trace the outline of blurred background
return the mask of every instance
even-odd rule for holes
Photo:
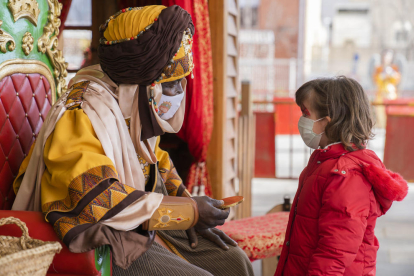
[[[257,130],[256,142],[255,177],[252,184],[253,196],[253,215],[264,215],[274,204],[275,200],[281,200],[284,195],[294,196],[297,186],[297,178],[308,160],[310,152],[302,142],[296,127],[301,112],[293,103],[295,90],[303,83],[315,78],[342,75],[356,79],[363,87],[371,100],[373,114],[375,118],[375,137],[368,145],[385,163],[387,167],[399,172],[408,180],[413,181],[411,154],[411,135],[414,121],[407,118],[414,115],[412,105],[414,98],[414,36],[413,23],[414,1],[403,0],[244,0],[240,2],[241,11],[240,24],[240,77],[242,81],[249,81],[253,94],[255,114],[258,122],[267,126],[274,126],[271,132]],[[380,244],[378,255],[377,275],[414,275],[414,201],[413,184],[410,184],[410,192],[405,201],[396,203],[389,213],[378,220],[376,231]],[[274,129],[275,135],[275,154],[262,146],[269,140]],[[273,171],[268,165],[270,160],[275,160]],[[255,264],[256,271],[260,270],[259,264]]]

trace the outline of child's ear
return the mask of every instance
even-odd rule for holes
[[[331,117],[327,116],[325,117],[327,120],[329,124],[331,121]]]

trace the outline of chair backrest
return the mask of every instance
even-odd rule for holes
[[[1,1],[0,6],[2,13],[0,20],[0,209],[5,210],[10,209],[15,198],[12,183],[17,175],[21,164],[24,158],[28,153],[48,113],[58,94],[64,89],[67,64],[64,60],[61,51],[57,49],[57,36],[59,32],[60,22],[59,18],[61,6],[57,0],[22,0],[20,1]]]
[[[13,203],[15,196],[13,191],[12,184],[19,170],[20,165],[25,157],[29,152],[30,148],[36,137],[52,104],[52,95],[55,90],[51,88],[50,81],[54,85],[53,80],[39,73],[14,73],[3,77],[0,81],[0,209],[9,210]]]

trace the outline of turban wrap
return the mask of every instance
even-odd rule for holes
[[[103,71],[117,84],[139,84],[139,94],[138,109],[142,124],[141,141],[164,133],[157,122],[148,102],[146,86],[150,85],[155,82],[162,83],[180,79],[190,74],[193,68],[191,50],[186,52],[183,42],[183,34],[188,29],[194,35],[194,26],[190,14],[180,7],[176,5],[169,7],[155,5],[144,7],[138,10],[131,10],[120,14],[115,18],[108,20],[102,31],[104,37],[100,44],[98,54]],[[116,42],[112,44],[108,42]]]
[[[167,8],[163,6],[149,6],[145,7],[141,10],[127,12],[110,21],[104,33],[104,37],[109,41],[124,39],[135,36],[153,22],[151,27],[136,39],[110,45],[105,45],[101,44],[99,48],[99,56],[101,67],[109,76],[114,81],[119,84],[130,84],[149,85],[158,78],[169,64],[173,58],[178,59],[181,55],[174,57],[180,46],[183,37],[183,33],[188,27],[193,35],[194,33],[194,26],[192,22],[190,14],[179,6],[175,5]],[[164,80],[161,82],[172,81],[170,80]],[[158,20],[154,21],[158,14]]]

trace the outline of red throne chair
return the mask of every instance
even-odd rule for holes
[[[23,160],[28,153],[52,105],[65,85],[66,69],[67,65],[64,61],[61,51],[56,49],[60,22],[56,20],[60,14],[59,2],[55,0],[37,0],[40,8],[38,16],[32,15],[32,10],[28,10],[22,16],[13,5],[20,5],[20,1],[8,6],[7,1],[3,1],[0,6],[3,13],[0,23],[0,186],[0,218],[12,216],[25,222],[29,230],[29,235],[33,238],[45,241],[56,241],[60,242],[51,225],[45,221],[44,216],[41,212],[11,211],[15,196],[12,185]],[[71,253],[65,245],[61,243],[63,248],[60,253],[56,254],[47,275],[111,275],[111,262],[109,246],[79,254]],[[22,233],[16,225],[5,225],[0,228],[0,235],[21,237]]]
[[[46,241],[59,241],[51,225],[45,221],[42,212],[10,211],[15,197],[12,185],[21,163],[29,151],[55,98],[55,84],[52,75],[47,67],[40,62],[23,60],[13,60],[12,62],[7,61],[0,65],[0,210],[0,217],[6,217],[13,216],[25,222],[29,229],[30,237]],[[62,244],[63,250],[56,255],[47,275],[110,275],[110,269],[109,248],[105,248],[80,254],[71,253],[66,246]],[[0,227],[0,235],[13,236],[21,236],[21,230],[14,224]],[[107,264],[103,266],[105,260]]]

